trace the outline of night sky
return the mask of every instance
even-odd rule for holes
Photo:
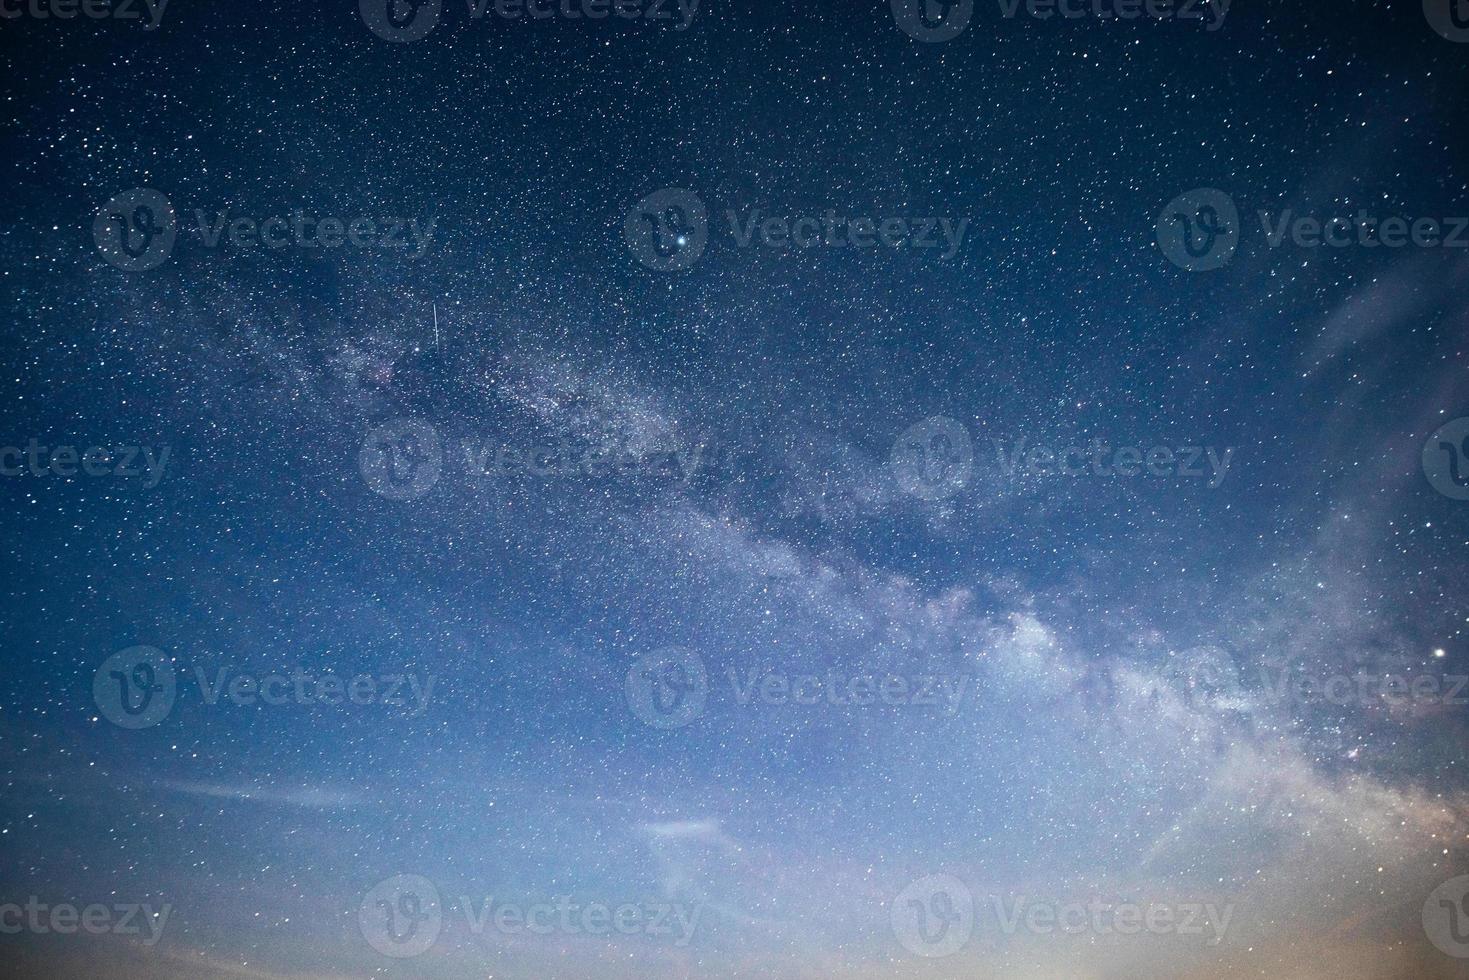
[[[4,325],[0,441],[0,977],[598,980],[1469,979],[1469,1],[1065,0],[909,0],[798,4],[726,0],[551,0],[531,19],[524,0],[307,2],[0,0],[0,147],[9,177],[0,241]]]

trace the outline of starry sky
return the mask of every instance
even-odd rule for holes
[[[886,3],[667,3],[668,19],[476,16],[449,0],[423,37],[386,39],[417,7],[173,0],[158,18],[44,18],[12,0],[0,25],[0,141],[11,182],[0,230],[4,332],[0,720],[0,903],[168,907],[161,931],[0,929],[0,973],[26,978],[838,979],[1469,978],[1469,842],[1469,586],[1467,481],[1443,474],[1469,415],[1469,249],[1272,244],[1278,215],[1469,216],[1469,45],[1441,35],[1420,2],[1232,3],[1223,21],[1033,16],[976,0],[964,29],[945,41],[911,37],[912,17]],[[1229,909],[1224,935],[1005,927],[995,908],[1016,901]],[[638,929],[476,927],[475,909],[494,905],[634,907]],[[1212,269],[1178,257],[1224,203],[1228,254]],[[667,912],[695,917],[688,934],[648,925]],[[1424,682],[1408,697],[1382,687],[1387,675]]]

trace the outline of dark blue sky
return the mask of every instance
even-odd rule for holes
[[[1008,17],[990,0],[951,41],[915,41],[886,4],[700,4],[690,21],[473,18],[453,0],[425,38],[394,44],[371,32],[357,6],[173,0],[159,22],[45,18],[5,0],[0,138],[12,186],[0,231],[5,360],[0,505],[7,517],[0,685],[0,962],[22,977],[486,978],[1469,977],[1466,569],[1469,404],[1469,197],[1469,46],[1435,34],[1420,3],[1232,4],[1217,31],[1191,20]],[[1110,911],[1072,931],[1006,922],[1017,901],[1054,912],[1087,904],[1169,909],[1172,924],[1120,935]],[[1170,251],[1170,228],[1201,229],[1220,208],[1237,244],[1209,271]],[[1463,244],[1362,244],[1360,218],[1423,220]],[[1281,214],[1353,221],[1343,247],[1269,240]],[[26,906],[107,906],[109,926],[62,935]],[[147,270],[126,268],[154,224],[177,234]],[[116,926],[123,906],[162,910],[157,937]],[[624,932],[588,927],[594,905],[628,909]],[[512,919],[475,918],[488,898]],[[1205,932],[1178,922],[1206,908]]]

